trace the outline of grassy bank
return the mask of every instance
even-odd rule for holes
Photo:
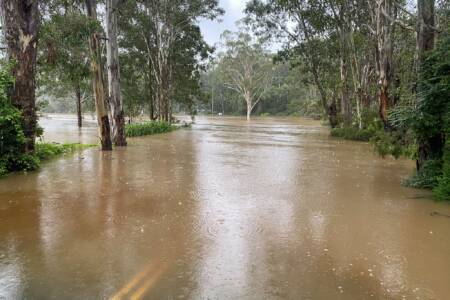
[[[92,147],[96,147],[97,145],[69,143],[68,144],[48,143],[36,143],[35,148],[35,154],[25,154],[15,157],[11,155],[0,158],[0,177],[4,176],[10,173],[20,171],[31,171],[35,170],[39,168],[41,163],[61,155],[69,154],[74,152]]]
[[[78,151],[97,146],[93,144],[87,144],[69,143],[65,144],[53,143],[36,143],[36,149],[35,154],[37,158],[41,161],[45,161],[60,155],[69,154]]]
[[[126,131],[126,136],[129,137],[134,137],[150,135],[170,132],[177,129],[178,127],[174,125],[170,124],[166,122],[161,122],[153,121],[151,122],[140,123],[134,124],[127,124],[125,129]]]

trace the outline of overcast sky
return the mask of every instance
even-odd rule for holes
[[[223,22],[202,20],[200,23],[200,26],[205,39],[210,45],[214,45],[220,41],[220,36],[224,30],[229,30],[234,31],[237,29],[235,25],[236,21],[237,21],[244,17],[243,11],[248,0],[220,0],[220,7],[224,9],[226,13],[220,18]]]

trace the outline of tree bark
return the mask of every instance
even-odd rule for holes
[[[78,83],[75,88],[76,102],[77,115],[78,127],[81,128],[82,128],[82,115],[81,98],[81,91],[80,86]]]
[[[435,43],[435,5],[435,0],[417,0],[418,8],[418,25],[417,46],[419,65],[419,69],[423,62],[424,57],[427,52],[434,49]]]
[[[378,80],[379,94],[379,113],[380,117],[383,122],[385,129],[389,128],[387,111],[389,107],[389,103],[391,103],[389,91],[393,74],[393,43],[394,19],[395,21],[393,0],[378,0],[377,3],[378,6],[377,11],[377,43],[378,47],[377,51],[378,57],[379,76]]]
[[[341,78],[341,113],[344,117],[344,122],[346,126],[347,126],[351,125],[352,117],[352,112],[349,95],[348,79],[348,75],[347,60],[345,57],[346,54],[344,50],[341,54],[340,72]]]
[[[333,99],[331,103],[328,107],[327,109],[327,113],[329,120],[331,128],[336,128],[338,124],[337,112],[336,101],[333,96]]]
[[[125,123],[120,82],[120,73],[119,56],[117,38],[117,20],[118,0],[106,0],[106,12],[107,56],[108,78],[109,95],[111,110],[113,129],[113,141],[116,146],[125,146],[127,145],[125,133]]]
[[[25,141],[23,150],[26,154],[34,151],[36,135],[37,120],[35,108],[35,77],[37,48],[39,24],[39,9],[37,0],[21,0],[9,1],[3,0],[1,3],[3,29],[7,48],[7,56],[9,61],[14,63],[12,73],[15,80],[15,84],[10,96],[12,104],[21,111],[23,120],[23,128],[26,140]]]
[[[244,94],[244,98],[246,102],[247,111],[246,118],[247,116],[247,121],[250,121],[251,117],[252,108],[252,97],[250,92],[248,91],[247,90]]]
[[[94,31],[91,34],[89,43],[91,55],[91,66],[93,77],[93,84],[94,94],[99,132],[102,150],[106,150],[107,151],[112,150],[111,132],[108,114],[106,107],[106,103],[103,79],[103,69],[101,65],[101,52],[98,33]],[[93,21],[97,22],[96,0],[86,0],[86,5],[88,17]]]

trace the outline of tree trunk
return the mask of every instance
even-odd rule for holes
[[[106,0],[106,12],[107,56],[108,78],[109,96],[111,109],[113,129],[113,141],[116,146],[125,146],[127,145],[125,133],[125,124],[121,91],[120,78],[119,56],[117,38],[117,20],[118,0]]]
[[[36,135],[37,119],[35,109],[35,78],[37,47],[39,24],[39,9],[37,0],[20,0],[10,1],[2,0],[1,4],[3,28],[7,50],[8,59],[15,62],[12,72],[15,79],[14,88],[11,93],[11,103],[21,111],[23,119],[23,128],[26,140],[25,141],[23,151],[27,153],[33,152],[35,143]]]
[[[417,45],[418,57],[419,65],[419,70],[421,66],[426,53],[429,51],[434,49],[435,43],[435,29],[433,29],[435,25],[435,0],[417,0],[418,8],[418,26]]]
[[[435,25],[435,0],[418,0],[418,24],[417,47],[417,54],[418,86],[418,92],[420,93],[422,88],[420,84],[421,80],[421,72],[424,61],[428,52],[434,49],[435,43],[435,31],[433,28]],[[442,154],[444,143],[443,133],[439,133],[427,140],[419,141],[418,157],[417,162],[417,169],[420,170],[423,166],[426,160],[440,158]]]
[[[97,115],[97,119],[99,127],[99,132],[102,150],[112,150],[111,132],[108,114],[106,107],[106,103],[103,79],[103,69],[101,65],[101,51],[99,43],[99,37],[97,32],[92,32],[89,41],[91,56],[91,66],[93,77],[93,85],[95,102]],[[86,5],[88,17],[93,21],[97,23],[96,0],[86,0]]]
[[[378,80],[379,94],[379,113],[380,117],[383,122],[385,129],[389,128],[387,111],[389,107],[389,103],[391,103],[389,91],[392,79],[393,53],[393,38],[394,20],[395,18],[393,0],[378,0],[377,5],[378,5],[377,14],[377,43],[378,47],[377,51],[378,57],[379,76]]]
[[[341,60],[340,67],[341,83],[342,85],[341,90],[341,113],[344,117],[344,122],[346,126],[350,126],[351,125],[352,117],[352,113],[349,95],[348,78],[347,60],[346,60],[344,56],[346,55],[344,50],[342,54],[341,52]]]
[[[328,115],[331,128],[336,128],[338,124],[337,112],[336,101],[333,97],[333,100],[327,109],[327,113]]]
[[[75,88],[76,102],[77,115],[78,127],[81,128],[82,128],[82,116],[81,99],[81,92],[79,84],[77,84]]]
[[[251,117],[252,105],[252,98],[250,92],[249,93],[248,91],[244,93],[244,97],[246,102],[247,110],[247,121],[250,121]]]

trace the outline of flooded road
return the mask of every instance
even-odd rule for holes
[[[39,172],[13,175],[0,180],[0,299],[323,299],[450,299],[450,217],[450,204],[432,202],[427,192],[401,187],[400,181],[411,174],[414,166],[410,161],[382,160],[374,154],[370,145],[333,139],[319,122],[296,119],[258,119],[249,124],[239,118],[201,119],[190,129],[182,129],[168,134],[130,139],[128,148],[105,153],[92,149],[45,163]],[[96,142],[95,125],[77,132],[74,120],[41,120],[47,131],[45,141]]]

